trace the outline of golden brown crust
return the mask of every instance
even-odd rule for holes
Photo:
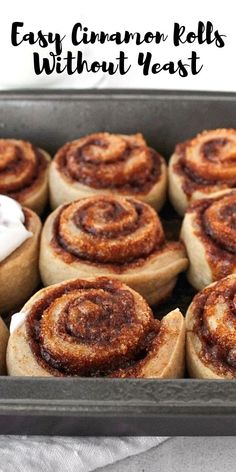
[[[5,259],[0,264],[0,309],[1,313],[5,314],[10,311],[19,308],[28,299],[39,284],[40,281],[38,265],[39,253],[39,247],[41,228],[41,223],[39,217],[34,212],[29,209],[24,208],[24,212],[26,220],[26,228],[33,233],[32,237],[28,238],[24,243]]]
[[[192,139],[176,146],[175,151],[170,160],[169,171],[169,191],[171,202],[178,212],[183,215],[189,203],[200,198],[212,196],[216,196],[227,189],[234,187],[236,183],[236,130],[232,129],[218,129],[203,132]]]
[[[223,279],[208,286],[195,296],[186,314],[187,346],[187,363],[190,376],[200,378],[223,378],[232,379],[236,378],[236,334],[235,311],[236,285],[236,275],[231,275]]]
[[[175,310],[160,322],[154,318],[151,310],[142,297],[127,286],[113,279],[104,278],[85,280],[77,279],[43,289],[32,297],[22,310],[26,315],[26,320],[10,336],[7,353],[7,366],[9,375],[42,376],[70,376],[141,377],[176,377],[182,375],[184,366],[183,354],[184,350],[185,327],[183,317],[179,311]]]
[[[220,196],[198,200],[189,207],[184,218],[181,231],[181,236],[186,248],[190,262],[188,274],[189,281],[196,289],[200,290],[214,281],[218,280],[232,273],[236,272],[236,227],[235,223],[236,205],[236,190],[228,191]]]
[[[22,205],[30,208],[40,214],[43,210],[47,202],[48,196],[48,173],[50,157],[44,150],[35,148],[32,144],[26,141],[9,139],[0,139],[0,193],[6,195],[19,201]]]
[[[128,377],[151,378],[181,378],[184,376],[185,366],[185,319],[177,308],[169,313],[161,320],[158,335],[153,339],[151,347],[145,358],[139,361],[139,364],[126,369],[120,369],[113,377],[127,378]]]
[[[125,196],[132,196],[145,201],[159,210],[164,203],[167,183],[167,174],[165,161],[157,152],[148,147],[141,134],[128,136],[105,133],[97,133],[68,143],[58,150],[51,165],[49,179],[51,204],[53,208],[76,199],[105,193],[112,194],[116,193]]]
[[[9,333],[7,328],[5,324],[1,318],[0,319],[0,375],[5,375],[6,373],[6,354],[7,344],[9,336]]]
[[[61,207],[51,214],[44,225],[41,242],[40,259],[40,271],[44,285],[49,285],[76,277],[85,278],[93,276],[110,276],[115,277],[127,284],[142,294],[150,304],[160,302],[169,295],[176,281],[177,274],[187,268],[187,259],[183,245],[179,242],[166,242],[161,222],[153,209],[137,199],[107,196],[95,196],[68,204]]]

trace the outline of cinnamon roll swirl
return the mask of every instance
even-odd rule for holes
[[[118,194],[125,196],[132,196],[148,203],[158,210],[162,207],[165,199],[167,182],[167,174],[165,161],[157,152],[148,147],[142,135],[138,134],[129,136],[104,133],[97,133],[73,141],[66,144],[56,153],[50,168],[50,175],[49,180],[51,204],[53,209],[64,203],[80,198],[107,193]]]
[[[9,333],[7,328],[0,316],[0,375],[2,375],[6,374],[6,354],[7,344],[9,336]]]
[[[151,309],[140,295],[125,285],[116,280],[105,278],[85,280],[76,279],[43,289],[33,296],[25,305],[20,314],[25,313],[25,317],[10,335],[7,351],[7,366],[9,375],[30,376],[69,376],[102,377],[158,377],[162,378],[179,377],[183,375],[184,365],[185,327],[184,319],[179,310],[175,310],[167,315],[161,322],[154,319]]]
[[[48,199],[48,172],[50,157],[44,150],[35,148],[32,144],[26,141],[11,139],[0,139],[0,194],[6,195],[19,201],[23,206],[28,207],[39,214],[43,211]]]
[[[236,275],[234,274],[212,284],[204,289],[195,296],[186,314],[187,346],[187,361],[189,374],[193,377],[201,378],[228,379],[236,379],[236,315],[235,311],[236,303]]]
[[[175,151],[170,160],[169,171],[169,191],[171,202],[179,214],[183,215],[189,203],[197,199],[211,196],[215,196],[226,189],[235,187],[236,183],[236,130],[232,129],[216,129],[218,130],[205,131],[198,135],[193,139],[177,145]]]
[[[83,278],[94,276],[112,276],[127,284],[146,298],[149,304],[158,303],[167,297],[171,292],[176,282],[177,275],[187,267],[187,259],[183,244],[179,242],[166,242],[164,232],[160,221],[154,209],[137,199],[103,195],[78,200],[62,206],[55,210],[48,218],[44,226],[42,234],[40,256],[40,267],[41,277],[45,286],[53,284],[76,277]]]
[[[186,248],[189,260],[188,278],[190,282],[196,289],[200,290],[211,283],[228,275],[236,272],[236,190],[232,190],[213,198],[201,199],[195,202],[188,208],[183,221],[181,232],[181,236]]]

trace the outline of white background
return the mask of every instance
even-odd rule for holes
[[[236,5],[234,0],[221,1],[217,0],[199,0],[194,2],[190,0],[160,0],[69,0],[65,1],[45,0],[38,1],[22,0],[9,0],[2,7],[0,22],[1,68],[0,81],[0,88],[37,87],[54,87],[58,88],[71,87],[79,88],[84,87],[133,87],[137,88],[219,90],[236,91],[236,73],[235,56],[236,35],[235,16]],[[12,21],[24,21],[23,33],[36,32],[41,28],[45,33],[52,31],[67,35],[63,50],[72,49],[70,41],[70,35],[72,27],[76,22],[80,22],[85,26],[96,31],[104,30],[108,32],[122,31],[126,29],[130,31],[159,31],[169,33],[169,40],[159,45],[152,44],[137,47],[132,44],[119,46],[115,45],[92,47],[84,49],[85,58],[89,60],[102,58],[107,59],[114,59],[120,49],[124,49],[133,65],[129,73],[124,76],[101,76],[101,74],[74,75],[69,77],[65,75],[41,76],[34,76],[32,54],[37,48],[26,44],[16,47],[12,47],[10,39]],[[141,67],[134,66],[139,50],[150,50],[153,54],[153,61],[163,63],[181,58],[188,58],[192,50],[196,50],[204,64],[203,70],[198,75],[181,78],[176,74],[172,76],[165,72],[155,75],[143,77]],[[211,21],[220,32],[227,35],[225,48],[220,49],[213,45],[184,44],[175,49],[172,43],[172,31],[174,21],[186,25],[187,29],[195,31],[199,20],[204,22]],[[48,54],[48,49],[41,49],[42,56]]]

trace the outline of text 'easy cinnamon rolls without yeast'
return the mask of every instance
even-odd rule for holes
[[[74,277],[84,278],[95,276],[111,276],[117,278],[142,294],[149,304],[160,302],[170,294],[176,282],[177,276],[180,272],[186,269],[188,263],[184,247],[181,242],[166,242],[162,225],[154,209],[137,199],[102,195],[79,200],[62,206],[55,210],[48,218],[44,226],[42,234],[40,256],[40,271],[44,285],[51,285]]]
[[[185,325],[184,319],[179,310],[175,310],[167,315],[160,321],[154,319],[151,309],[140,295],[125,285],[114,279],[100,278],[96,279],[69,281],[43,289],[34,295],[22,309],[21,316],[21,321],[11,333],[7,350],[7,366],[9,375],[30,376],[38,376],[137,377],[177,378],[182,376],[184,371]],[[22,320],[22,314],[26,315]]]
[[[186,314],[187,344],[187,361],[189,374],[193,377],[201,378],[228,379],[236,379],[236,275],[231,275],[223,279],[208,286],[195,296]]]
[[[12,139],[0,139],[0,194],[6,195],[19,201],[23,206],[28,207],[40,214],[43,210],[47,202],[48,196],[48,172],[50,157],[45,151],[34,147],[31,143],[25,141]]]
[[[236,129],[218,129],[203,132],[192,139],[176,146],[175,151],[170,160],[169,171],[169,191],[171,202],[180,215],[183,215],[189,203],[194,200],[211,196],[215,196],[220,192],[236,186]]]
[[[165,161],[157,152],[147,146],[146,142],[141,134],[127,136],[104,133],[97,133],[73,141],[66,144],[56,153],[50,168],[50,196],[52,208],[55,208],[61,204],[74,200],[96,194],[109,193],[135,197],[148,203],[158,210],[162,207],[165,200],[167,181],[167,173]]]
[[[181,238],[185,245],[188,254],[189,262],[188,278],[190,282],[196,289],[200,290],[211,283],[228,275],[236,272],[236,190],[231,190],[217,197],[205,199],[201,199],[195,202],[188,208],[183,221],[181,232]]]

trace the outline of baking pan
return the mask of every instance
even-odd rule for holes
[[[69,378],[22,378],[0,377],[0,434],[74,435],[236,435],[236,381],[213,381],[184,379],[180,380]],[[150,91],[107,91],[84,91],[80,92],[64,91],[6,92],[0,93],[0,133],[2,137],[12,137],[30,140],[36,145],[46,149],[52,153],[65,142],[86,134],[101,131],[106,131],[131,134],[139,131],[143,133],[149,144],[168,158],[176,143],[192,136],[205,128],[230,127],[236,128],[236,94],[217,93]],[[184,311],[194,293],[183,277],[181,277],[171,300],[154,311],[157,316],[163,315],[172,306],[180,306]],[[162,214],[169,232],[180,221],[168,205]]]

